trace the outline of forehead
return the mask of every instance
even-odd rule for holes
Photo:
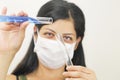
[[[58,20],[56,21],[52,24],[48,25],[44,25],[41,29],[42,30],[47,30],[51,29],[57,33],[71,33],[75,34],[76,33],[74,28],[74,24],[73,21],[69,20]]]

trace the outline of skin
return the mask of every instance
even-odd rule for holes
[[[67,66],[66,70],[67,69],[66,73],[64,70],[65,66],[65,65],[58,69],[53,70],[46,67],[40,63],[40,64],[37,70],[32,74],[32,73],[27,76],[27,78],[29,78],[30,79],[29,75],[30,77],[30,75],[34,75],[34,77],[37,75],[38,78],[34,78],[31,77],[31,79],[34,79],[39,80],[37,79],[42,80],[64,80],[65,77],[68,80],[96,80],[95,75],[95,73],[91,70],[87,68],[80,66]],[[81,40],[81,38],[80,37],[76,38],[77,35],[76,34],[74,27],[73,21],[70,17],[70,19],[62,20],[58,20],[52,24],[50,25],[46,25],[42,26],[42,27],[39,32],[39,34],[40,36],[51,40],[55,40],[56,39],[55,35],[58,34],[58,33],[63,35],[64,42],[70,44],[74,43],[75,42],[76,42],[76,46],[75,49],[76,49],[78,44]],[[35,26],[34,31],[37,32],[37,27],[36,28]],[[37,41],[37,36],[39,35],[35,35]]]
[[[19,49],[23,41],[25,34],[25,30],[28,24],[28,22],[20,23],[22,24],[16,23],[12,23],[0,22],[0,80],[6,80],[5,77],[6,79],[6,75],[10,64],[12,60],[15,55],[15,54]],[[16,14],[12,14],[12,16],[27,16],[27,14],[22,11],[20,12],[19,13],[15,15]],[[2,12],[1,10],[1,15],[6,15],[7,13],[7,8],[3,8]]]
[[[67,71],[64,71],[65,65],[57,69],[50,69],[46,67],[39,62],[40,66],[39,64],[38,69],[31,73],[27,75],[27,79],[30,80],[64,80],[66,78],[68,80],[96,80],[96,78],[95,73],[91,70],[85,67],[79,66],[68,66],[66,67]],[[0,57],[2,57],[4,58],[0,58],[0,61],[3,60],[7,61],[5,62],[0,62],[0,66],[3,65],[5,63],[10,64],[10,63],[13,58],[15,54],[19,49],[20,48],[24,38],[25,32],[25,30],[28,24],[28,22],[25,22],[20,24],[16,23],[0,23],[0,37],[1,35],[4,39],[4,40],[0,40],[0,44],[4,43],[9,42],[7,43],[11,42],[8,48],[8,44],[2,45],[2,46],[0,45]],[[74,42],[76,42],[76,46],[75,50],[77,48],[77,44],[80,42],[81,38],[76,38],[76,33],[74,29],[73,20],[71,19],[67,19],[65,20],[59,20],[55,22],[52,24],[48,25],[44,25],[39,32],[40,35],[45,38],[55,40],[55,35],[58,33],[63,34],[63,38],[65,42],[70,44]],[[2,67],[0,67],[0,72],[6,72],[2,75],[0,80],[5,80],[5,76],[6,76],[9,65],[7,65],[3,66],[7,68],[4,69],[4,71]],[[16,80],[16,77],[13,75],[9,75],[6,80]],[[27,14],[22,11],[16,16],[27,16]],[[8,10],[4,9],[2,11],[2,15],[5,15],[7,11]],[[11,58],[10,56],[5,56],[6,52],[8,52],[10,51]],[[34,29],[35,33],[36,32],[37,30],[36,26]],[[35,37],[37,41],[37,35],[35,34]],[[17,45],[15,42],[17,38]],[[5,39],[7,41],[4,41]],[[19,37],[18,35],[19,33]],[[3,57],[4,55],[5,57]],[[21,27],[18,27],[19,26]],[[8,37],[5,37],[6,36]]]

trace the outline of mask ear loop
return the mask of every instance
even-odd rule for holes
[[[33,32],[33,41],[34,41],[34,44],[36,47],[37,39],[40,35],[39,35],[39,32],[38,27],[36,32],[37,32],[37,38],[34,36],[35,33]],[[36,52],[34,48],[34,52]],[[34,47],[35,48],[35,47]]]
[[[68,61],[66,61],[66,65],[68,66],[72,66],[73,64],[70,58],[68,50],[63,39],[62,34],[58,34],[55,36],[57,40],[60,45],[61,47],[62,45],[62,49],[63,49],[65,54],[67,55]]]
[[[37,38],[35,36],[36,34],[35,33],[37,33],[37,36],[39,36],[38,32],[39,33],[38,27],[36,31],[36,32],[33,32],[33,40],[35,45],[37,41]]]

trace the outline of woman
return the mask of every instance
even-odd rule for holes
[[[12,75],[11,75],[7,77],[7,80],[66,80],[96,80],[96,77],[94,72],[86,67],[84,59],[84,55],[82,45],[82,40],[84,36],[85,26],[85,22],[84,15],[80,8],[78,8],[75,4],[71,3],[66,2],[68,1],[60,0],[52,0],[43,5],[39,11],[37,16],[40,17],[52,17],[54,22],[52,24],[46,25],[40,25],[36,24],[34,28],[34,32],[35,32],[33,40],[32,40],[28,51],[25,57],[13,72]],[[15,25],[14,26],[13,30],[15,28],[19,28],[17,32],[19,38],[17,38],[19,43],[17,47],[15,46],[9,46],[9,48],[14,47],[14,48],[7,50],[13,54],[16,53],[20,46],[22,42],[24,35],[25,27],[26,27],[28,23],[26,22],[21,24],[15,23],[11,25]],[[69,49],[69,53],[70,57],[71,58],[74,65],[72,66],[67,66],[65,61],[69,59],[64,55],[66,55],[60,45],[58,37],[55,36],[59,34],[61,34],[64,41],[65,46]],[[17,15],[20,16],[25,16],[27,15],[23,12],[21,12]],[[11,60],[10,60],[8,60],[9,64]],[[21,27],[16,27],[18,26],[22,26]],[[13,58],[13,56],[12,55],[11,59]],[[2,13],[5,14],[5,12]]]

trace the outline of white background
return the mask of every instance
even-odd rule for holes
[[[75,3],[82,9],[85,14],[86,20],[86,29],[84,41],[83,40],[85,55],[86,59],[86,63],[88,67],[94,70],[96,74],[98,79],[96,80],[120,80],[120,58],[120,0],[67,0]],[[8,8],[8,14],[10,14],[16,12],[16,13],[21,10],[26,11],[29,15],[30,16],[36,16],[37,12],[41,5],[42,5],[49,0],[0,0],[0,8],[1,10],[3,6],[7,6]],[[21,49],[20,50],[17,54],[13,61],[9,70],[9,74],[10,73],[22,58],[23,54],[24,55],[30,41],[32,29],[32,25],[30,25],[26,32],[26,37],[23,44]]]

